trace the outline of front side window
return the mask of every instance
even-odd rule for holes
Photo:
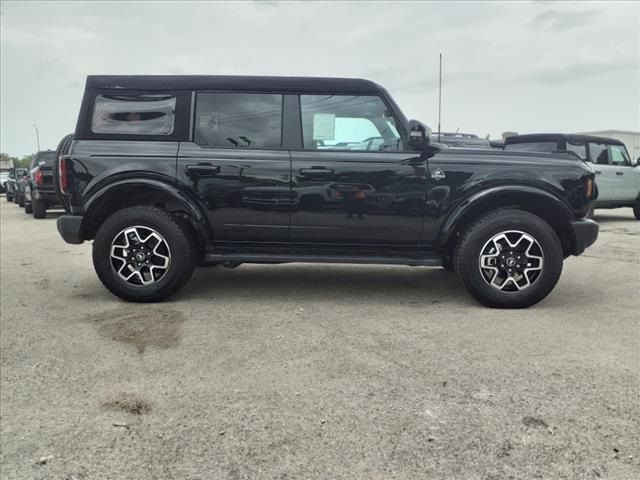
[[[611,155],[611,161],[613,165],[622,166],[630,166],[631,164],[630,160],[626,151],[625,147],[618,145],[610,145]]]
[[[330,95],[300,95],[304,148],[311,150],[343,150],[366,151],[397,151],[402,150],[402,143],[394,118],[378,96]]]
[[[279,94],[228,93],[199,93],[197,96],[194,141],[199,145],[220,148],[235,148],[276,149],[281,148],[282,126],[282,112],[283,96]]]
[[[596,164],[609,164],[609,152],[607,144],[595,143],[589,142],[589,161]]]
[[[176,97],[169,95],[123,95],[96,95],[91,125],[91,131],[96,134],[131,135],[151,135],[167,136],[172,134],[174,130],[176,102]]]

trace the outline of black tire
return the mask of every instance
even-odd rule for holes
[[[16,203],[17,203],[19,207],[25,207],[24,195],[20,194]]]
[[[13,200],[13,196],[9,193],[4,194],[6,195],[6,201],[8,202],[12,202]]]
[[[446,270],[452,272],[456,271],[455,270],[455,266],[453,261],[450,256],[443,256],[442,259],[442,267]]]
[[[165,211],[154,207],[144,206],[135,206],[123,209],[111,215],[98,229],[93,246],[93,261],[95,270],[104,286],[114,294],[125,300],[136,302],[154,302],[163,300],[174,294],[184,286],[190,278],[194,270],[196,259],[196,250],[194,242],[182,223]],[[169,253],[170,261],[167,269],[158,280],[148,286],[136,285],[127,282],[117,274],[111,259],[111,247],[112,243],[124,229],[136,226],[154,230],[165,240]]]
[[[634,204],[633,211],[634,215],[637,220],[640,220],[640,200],[637,200],[635,206]]]
[[[23,201],[25,214],[32,214],[33,210],[33,208],[32,203],[27,203]]]
[[[558,282],[563,266],[563,251],[559,240],[554,230],[544,220],[528,212],[517,210],[502,210],[487,215],[481,218],[467,230],[457,247],[455,258],[456,271],[460,279],[472,296],[485,305],[496,308],[523,308],[536,304],[547,296]],[[538,244],[542,251],[541,271],[532,273],[530,285],[518,291],[512,281],[502,284],[516,291],[504,291],[490,285],[481,271],[480,262],[481,254],[494,236],[507,231],[516,231],[531,236]],[[505,269],[501,274],[510,275]]]
[[[46,205],[42,200],[34,199],[32,203],[32,209],[33,217],[37,219],[41,219],[46,217]]]

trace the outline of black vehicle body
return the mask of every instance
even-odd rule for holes
[[[202,261],[236,264],[240,262],[277,263],[287,262],[378,263],[435,266],[450,263],[460,237],[478,218],[502,208],[517,208],[543,218],[553,229],[561,244],[562,256],[578,255],[597,239],[597,224],[584,218],[593,202],[588,187],[595,174],[585,163],[569,155],[532,154],[469,149],[439,149],[429,144],[429,131],[420,147],[410,141],[417,122],[408,121],[386,90],[371,81],[356,79],[275,77],[167,76],[89,76],[74,138],[67,140],[58,164],[63,188],[60,193],[68,214],[57,219],[59,232],[69,244],[94,239],[105,221],[118,211],[141,204],[160,209],[185,222]],[[402,142],[396,150],[354,151],[316,147],[310,150],[304,140],[300,109],[302,95],[377,97],[387,106],[384,115],[392,116]],[[196,143],[195,112],[202,92],[265,93],[282,95],[282,126],[280,144],[266,148],[212,148]],[[175,128],[166,136],[103,134],[92,132],[93,110],[99,95],[156,95],[160,93],[175,97]]]
[[[56,156],[56,152],[51,150],[38,152],[34,157],[31,164],[28,175],[24,183],[24,207],[26,213],[32,213],[35,218],[45,218],[47,209],[61,206],[54,184],[53,169]]]
[[[629,154],[624,143],[616,139],[597,136],[577,134],[527,134],[508,137],[505,141],[504,150],[512,151],[561,153],[568,153],[592,164],[596,175],[596,195],[593,208],[610,208],[629,207],[634,208],[636,218],[640,220],[640,163],[634,163]],[[618,162],[613,161],[617,152]]]
[[[18,203],[17,193],[18,191],[18,181],[24,176],[28,174],[28,169],[24,168],[14,168],[9,171],[9,175],[5,184],[6,194],[6,200],[10,202],[10,201],[14,201]]]

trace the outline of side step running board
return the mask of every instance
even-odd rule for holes
[[[385,256],[324,255],[276,254],[250,253],[207,253],[204,258],[208,262],[229,262],[252,263],[287,263],[291,262],[310,263],[332,263],[355,264],[387,264],[417,266],[431,266],[436,267],[442,265],[441,259],[437,256],[421,257]]]

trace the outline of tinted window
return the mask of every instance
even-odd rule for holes
[[[97,95],[95,102],[91,125],[91,131],[96,134],[149,135],[171,135],[174,129],[176,97],[167,95]]]
[[[508,143],[504,146],[505,150],[518,151],[523,151],[540,152],[549,153],[558,148],[556,142],[532,142],[528,143]]]
[[[577,156],[584,160],[586,160],[586,144],[575,144],[568,142],[567,143],[567,151],[575,153]]]
[[[197,95],[195,133],[194,137],[197,144],[221,148],[247,148],[268,149],[281,147],[282,123],[282,95],[272,94],[217,93],[202,93]]]
[[[395,151],[402,149],[401,140],[397,130],[395,120],[379,97],[375,96],[329,95],[300,95],[301,105],[304,149],[317,150]]]
[[[611,145],[610,147],[612,164],[622,166],[630,166],[631,163],[626,151],[625,147],[617,145]]]
[[[608,145],[604,144],[589,142],[589,161],[598,164],[609,164],[609,156]]]

